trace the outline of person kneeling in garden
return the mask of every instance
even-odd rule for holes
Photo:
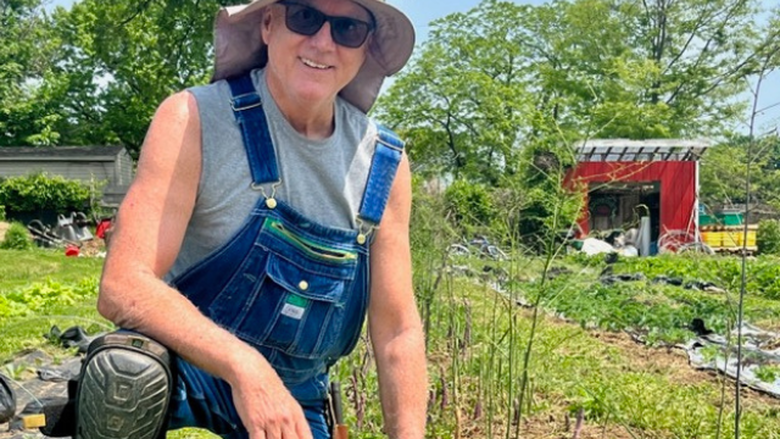
[[[161,104],[151,124],[139,159],[137,176],[120,209],[102,277],[98,307],[100,312],[123,329],[94,342],[86,359],[76,394],[76,438],[163,438],[166,430],[189,426],[205,428],[225,438],[329,438],[325,415],[329,368],[356,346],[366,314],[377,367],[386,434],[395,439],[424,437],[427,384],[423,334],[412,290],[408,228],[411,204],[410,171],[401,140],[366,117],[385,77],[399,71],[411,56],[415,33],[406,15],[380,0],[257,0],[245,5],[225,8],[218,14],[215,31],[216,68],[213,83],[174,94]]]

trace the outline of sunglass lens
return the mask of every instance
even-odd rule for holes
[[[303,5],[288,5],[286,13],[286,24],[289,29],[297,33],[309,36],[317,33],[322,26],[325,20],[324,14],[317,10]]]
[[[322,27],[325,21],[329,21],[331,25],[331,36],[336,43],[346,47],[355,48],[360,47],[365,41],[370,31],[369,24],[357,19],[346,17],[330,17],[318,10],[306,5],[282,1],[286,8],[286,26],[292,31],[303,35],[310,36],[316,34]]]
[[[367,24],[358,20],[347,18],[336,18],[331,21],[331,30],[334,41],[346,47],[355,48],[362,45],[366,38],[369,30]]]

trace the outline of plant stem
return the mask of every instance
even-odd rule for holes
[[[765,59],[759,71],[757,83],[753,101],[753,108],[751,116],[747,157],[745,191],[746,195],[743,234],[743,239],[740,292],[738,305],[737,366],[735,388],[735,439],[740,439],[741,398],[741,391],[740,384],[742,364],[742,334],[744,315],[744,297],[746,293],[746,288],[747,240],[749,228],[748,224],[750,209],[751,190],[750,186],[751,180],[751,174],[752,154],[755,141],[755,123],[758,112],[757,107],[762,83],[769,64],[775,52],[771,52]]]
[[[528,371],[530,363],[532,350],[539,318],[539,309],[545,294],[547,276],[554,257],[556,253],[555,248],[555,231],[557,230],[558,218],[560,211],[562,200],[560,196],[556,201],[553,217],[553,223],[548,242],[545,262],[543,268],[539,292],[534,302],[531,328],[524,355],[521,383],[521,387],[519,393],[519,398],[517,422],[515,429],[515,439],[519,439],[520,425],[523,403],[528,383]]]

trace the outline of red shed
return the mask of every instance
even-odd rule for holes
[[[567,175],[567,185],[572,188],[586,191],[586,199],[579,224],[586,235],[592,230],[610,230],[638,226],[639,216],[650,216],[651,241],[655,242],[662,235],[671,231],[680,231],[682,235],[687,234],[698,241],[698,221],[699,165],[698,160],[711,143],[704,140],[674,140],[670,139],[637,141],[620,139],[587,140],[577,146],[578,163]]]

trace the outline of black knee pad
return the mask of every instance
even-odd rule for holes
[[[83,365],[76,395],[76,428],[74,439],[154,439],[164,435],[168,419],[167,415],[173,388],[172,358],[167,348],[147,337],[134,332],[120,331],[96,339],[90,345],[86,359]]]

